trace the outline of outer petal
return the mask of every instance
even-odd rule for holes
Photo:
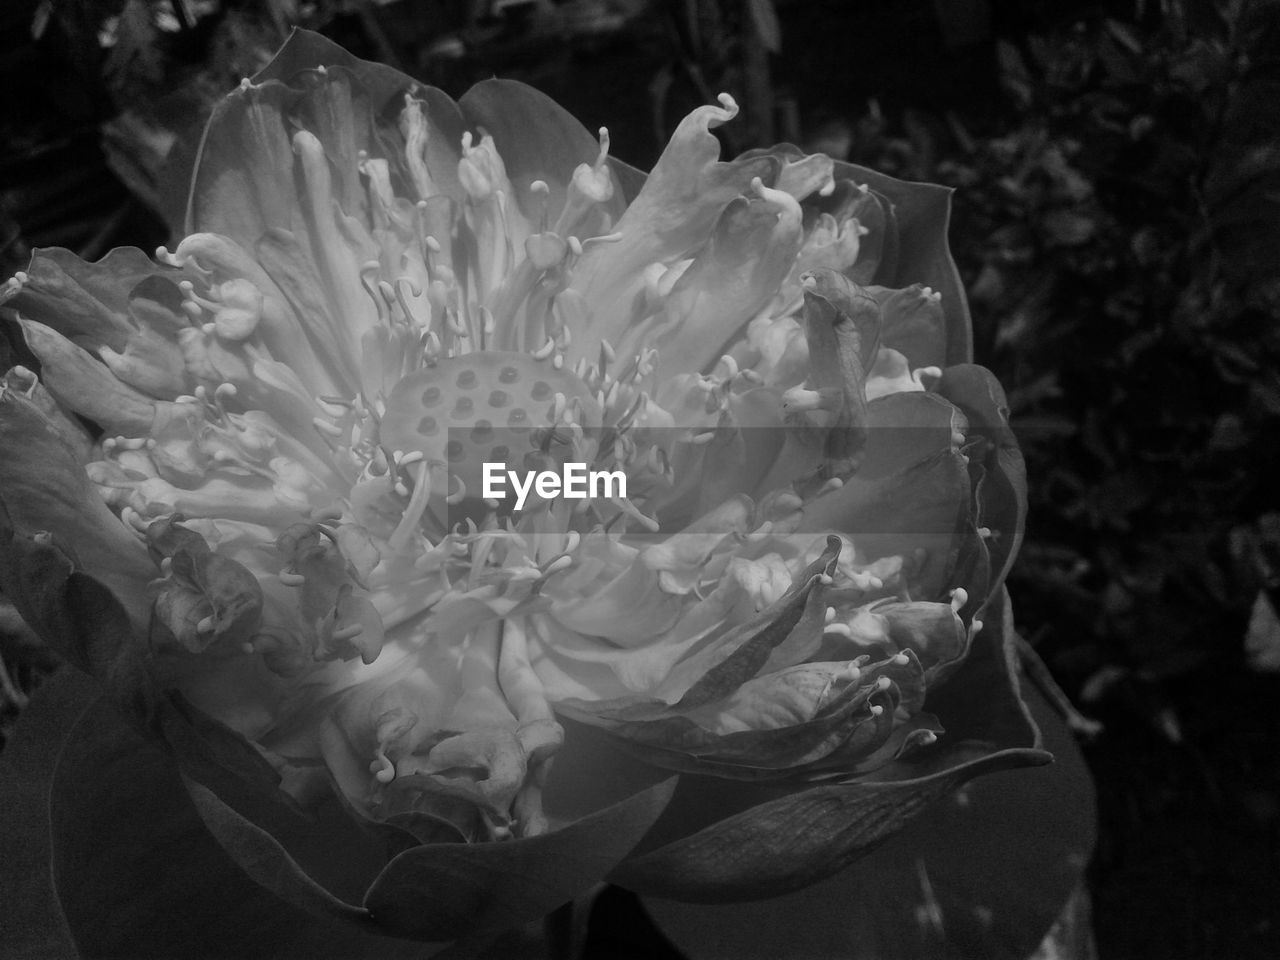
[[[853,164],[837,161],[835,176],[867,184],[890,201],[896,226],[897,256],[883,264],[869,281],[882,286],[900,288],[916,283],[927,285],[941,293],[943,310],[947,318],[945,350],[946,365],[972,362],[971,322],[962,284],[947,242],[951,189],[933,184],[902,181]]]
[[[517,195],[516,199],[526,216],[536,225],[537,206],[533,203],[529,185],[537,179],[547,183],[550,189],[547,207],[548,222],[554,226],[565,203],[567,184],[579,164],[591,164],[598,158],[599,144],[579,121],[551,99],[533,88],[521,83],[492,79],[476,84],[462,98],[459,105],[468,124],[492,136]],[[606,211],[615,225],[626,209],[626,202],[620,191],[615,190],[612,199],[606,202]]]
[[[86,476],[82,465],[31,401],[7,389],[0,389],[0,500],[8,514],[3,523],[1,550],[6,556],[6,564],[13,562],[12,541],[16,535],[48,532],[56,542],[73,549],[83,569],[102,580],[121,599],[137,623],[144,623],[149,604],[144,594],[145,583],[157,573],[140,541],[110,512]]]
[[[42,323],[73,339],[85,338],[91,346],[106,344],[120,351],[136,329],[130,315],[130,297],[139,284],[153,276],[175,281],[182,278],[182,273],[170,267],[160,266],[141,250],[128,247],[113,249],[96,262],[87,263],[69,251],[61,248],[40,249],[34,252],[24,280],[7,299],[0,296],[0,301],[17,310],[26,318]]]
[[[287,137],[269,124],[258,126],[248,105],[254,101],[244,86],[215,108],[196,159],[187,213],[187,232],[207,231],[227,234],[251,249],[267,227],[289,227],[294,193],[291,152]],[[296,29],[269,65],[255,76],[253,82],[262,86],[295,87],[320,65],[342,69],[358,88],[373,121],[381,119],[380,132],[398,146],[404,143],[394,123],[408,90],[426,102],[428,129],[426,165],[440,193],[459,199],[463,196],[456,170],[464,124],[456,105],[440,91],[422,87],[392,67],[359,60],[337,45],[315,33]],[[357,130],[353,149],[370,148],[371,130]],[[256,163],[252,176],[234,173],[247,157]],[[280,103],[270,109],[288,108],[293,99],[282,92],[270,98]],[[397,152],[380,147],[369,150],[372,156]],[[354,163],[346,174],[356,175]],[[254,196],[262,202],[257,210]]]
[[[860,470],[837,490],[805,504],[801,530],[815,532],[836,531],[853,536],[862,559],[868,561],[891,555],[911,556],[923,550],[924,567],[915,576],[924,586],[921,598],[934,599],[953,586],[952,574],[970,530],[971,486],[966,457],[955,448],[945,429],[905,429],[900,432],[890,427],[870,431],[865,459],[865,473]],[[910,394],[903,397],[921,397],[923,401],[902,401],[911,404],[938,404],[923,394]]]
[[[1000,585],[1011,567],[1023,537],[1027,510],[1026,472],[1022,456],[1008,422],[1008,408],[1002,388],[991,372],[979,366],[966,364],[948,369],[936,389],[967,414],[976,434],[984,439],[984,446],[975,456],[984,474],[975,484],[981,515],[978,522],[999,534],[991,538],[993,585]]]

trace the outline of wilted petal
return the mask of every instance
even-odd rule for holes
[[[263,601],[261,589],[255,577],[238,562],[211,552],[206,546],[201,552],[182,548],[170,555],[169,575],[152,588],[157,596],[155,611],[157,618],[188,651],[200,652],[216,641],[240,645],[248,643],[260,625]]]

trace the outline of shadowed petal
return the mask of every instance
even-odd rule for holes
[[[1052,756],[1041,749],[1040,734],[1021,698],[1012,645],[1012,626],[999,611],[943,694],[927,703],[946,729],[936,745],[892,762],[863,780],[814,788],[789,795],[698,778],[688,778],[648,842],[657,842],[664,832],[673,837],[687,834],[691,826],[706,824],[701,830],[640,854],[617,871],[611,879],[633,890],[694,902],[719,902],[775,896],[806,886],[847,866],[930,804],[981,772],[1050,762]],[[960,687],[963,697],[987,701],[980,711],[944,696]]]
[[[688,906],[668,899],[644,899],[646,912],[690,960],[771,960],[779,956],[914,960],[1026,960],[1040,943],[1087,864],[1095,836],[1096,807],[1085,761],[1060,718],[1033,688],[1026,693],[1056,763],[1034,770],[1017,770],[982,776],[951,797],[940,800],[895,836],[847,869],[803,891],[742,904]],[[856,910],[832,910],[831,904],[856,904]]]
[[[1022,455],[1008,422],[1008,406],[1002,388],[991,372],[982,367],[966,364],[947,369],[937,390],[968,415],[974,434],[986,441],[974,457],[985,472],[976,488],[981,516],[979,522],[990,529],[1000,531],[998,539],[992,538],[993,587],[1002,583],[1016,556],[1024,533],[1027,508],[1027,478]]]
[[[85,262],[69,250],[54,247],[34,251],[24,279],[9,297],[0,300],[26,318],[46,325],[77,341],[93,347],[105,344],[122,351],[137,328],[130,314],[130,299],[135,289],[147,278],[162,277],[175,283],[185,275],[180,270],[158,265],[144,252],[132,247],[115,248],[96,262]]]

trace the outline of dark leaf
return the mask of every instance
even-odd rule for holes
[[[371,887],[364,904],[382,929],[427,940],[450,939],[475,929],[499,929],[535,920],[591,888],[618,865],[650,828],[668,802],[675,784],[673,778],[542,836],[496,843],[470,844],[449,843],[418,847],[398,855]]]
[[[361,923],[368,920],[368,912],[336,898],[312,879],[270,833],[241,816],[210,790],[197,782],[184,778],[184,783],[202,819],[225,849],[250,877],[285,901],[310,912],[331,917],[340,921]]]
[[[253,883],[209,834],[194,809],[171,759],[132,729],[105,700],[98,699],[75,721],[65,713],[34,708],[11,748],[21,753],[26,736],[65,741],[49,790],[53,877],[67,924],[84,957],[141,960],[224,958],[276,960],[423,958],[423,945],[400,943],[298,910]],[[82,680],[77,687],[64,681],[52,685],[36,699],[90,698]]]
[[[4,829],[0,831],[0,901],[5,905],[5,927],[1,955],[26,960],[75,960],[78,956],[69,930],[53,890],[48,812],[49,786],[65,732],[99,691],[90,679],[77,671],[65,667],[42,686],[23,713],[0,758],[0,809],[4,810]]]

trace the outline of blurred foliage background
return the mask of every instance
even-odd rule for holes
[[[590,127],[608,123],[618,155],[647,168],[681,115],[726,89],[744,105],[744,116],[723,131],[727,153],[786,139],[901,176],[955,186],[952,245],[972,299],[978,358],[1004,382],[1033,483],[1028,538],[1011,584],[1023,633],[1082,711],[1104,724],[1086,749],[1099,785],[1104,832],[1091,879],[1101,957],[1272,957],[1280,955],[1280,617],[1280,3],[1275,0],[518,0],[5,0],[0,22],[0,275],[22,269],[33,246],[63,245],[92,260],[119,243],[155,247],[180,215],[183,160],[215,98],[263,65],[294,24],[322,31],[363,57],[383,60],[458,97],[473,81],[496,74],[527,81],[555,96]],[[0,718],[9,725],[51,663],[20,622],[0,604]]]

